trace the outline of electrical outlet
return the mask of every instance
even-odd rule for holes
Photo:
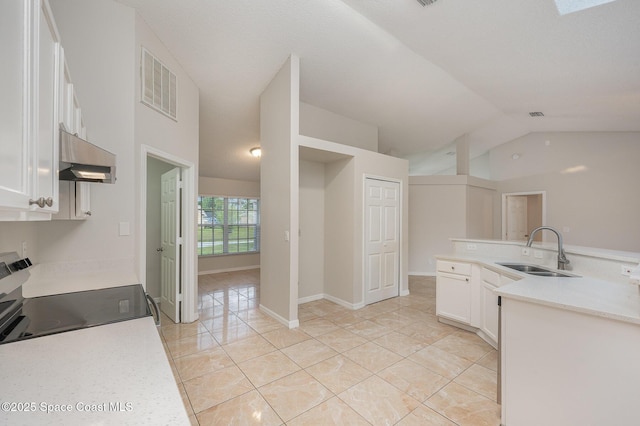
[[[477,245],[474,243],[467,243],[467,250],[472,251],[478,250],[477,249]]]
[[[542,259],[543,257],[543,252],[539,250],[534,250],[534,257],[538,259]]]
[[[521,252],[522,256],[528,256],[530,255],[530,251],[529,247],[523,247]]]
[[[625,265],[621,265],[621,274],[624,276],[630,276],[632,271],[634,268],[635,267]]]

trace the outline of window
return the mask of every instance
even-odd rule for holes
[[[259,199],[253,198],[242,198],[207,196],[198,196],[198,255],[217,255],[241,253],[252,253],[259,252],[260,219],[259,208]]]

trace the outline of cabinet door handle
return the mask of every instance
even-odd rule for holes
[[[36,200],[30,199],[29,201],[29,205],[34,205],[34,204],[41,208],[44,208],[46,202],[44,198],[45,197],[41,197]]]
[[[93,215],[92,214],[91,211],[86,211],[85,210],[84,215],[89,216]]]
[[[47,199],[46,197],[45,204],[49,207],[51,207],[53,204],[53,199],[52,197],[48,197]]]
[[[453,266],[450,267],[452,268],[450,269],[455,270],[455,267]]]
[[[466,278],[465,281],[468,282],[469,282],[469,278]]]

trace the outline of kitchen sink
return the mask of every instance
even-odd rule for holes
[[[531,275],[545,277],[576,277],[576,275],[564,273],[536,265],[516,263],[498,263],[498,265],[504,266],[511,269]]]

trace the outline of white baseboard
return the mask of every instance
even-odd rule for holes
[[[406,290],[401,290],[399,296],[406,296],[410,295],[410,293],[408,289]]]
[[[326,294],[325,293],[324,298],[339,305],[351,310],[355,310],[365,307],[364,302],[354,303],[347,302],[343,300],[333,296]]]
[[[298,305],[311,302],[318,300],[320,300],[324,298],[324,294],[317,294],[315,295],[303,297],[298,299]]]
[[[262,311],[276,320],[290,329],[299,327],[299,321],[298,319],[290,321],[287,320],[281,316],[271,310],[260,304],[259,307],[261,311]]]
[[[345,301],[336,297],[326,294],[318,294],[309,296],[298,299],[298,305],[302,304],[325,299],[344,307],[351,310],[356,310],[361,308],[365,306],[363,302],[354,304]]]
[[[214,270],[202,271],[198,271],[198,275],[203,275],[219,273],[228,272],[240,271],[245,270],[260,269],[260,265],[250,265],[252,266],[247,266],[231,268],[220,269]]]

